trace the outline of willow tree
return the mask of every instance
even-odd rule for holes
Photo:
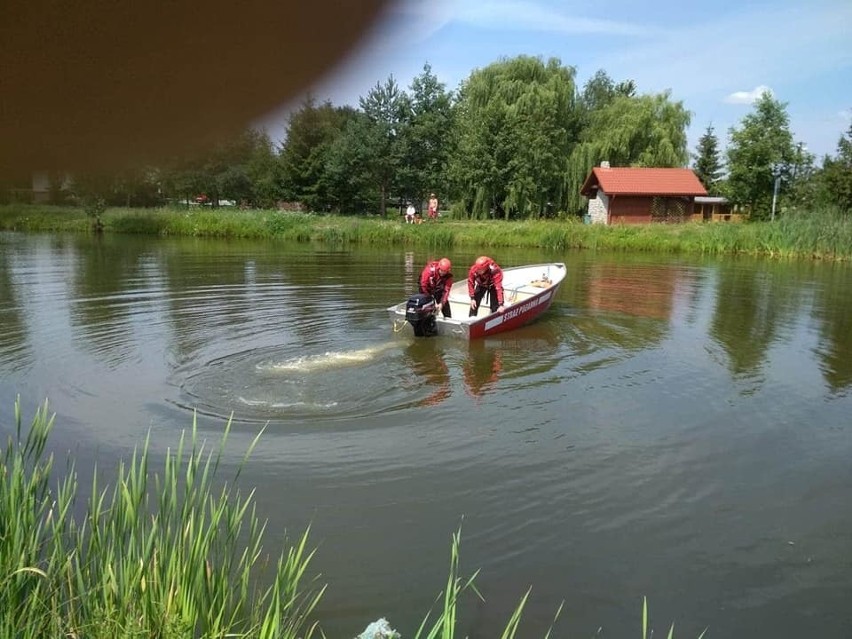
[[[601,108],[590,113],[587,125],[581,133],[580,141],[571,154],[566,175],[566,187],[569,198],[568,209],[579,210],[581,206],[580,188],[591,169],[602,161],[608,161],[612,167],[638,166],[643,167],[685,167],[689,157],[686,131],[692,117],[680,101],[674,102],[670,100],[670,92],[661,93],[636,96],[619,94]]]
[[[566,162],[577,124],[575,108],[575,70],[552,58],[545,62],[539,57],[520,56],[493,63],[485,68],[476,70],[462,83],[456,108],[458,143],[451,160],[450,172],[454,185],[454,192],[464,205],[464,212],[471,217],[480,219],[491,215],[535,217],[563,209]]]

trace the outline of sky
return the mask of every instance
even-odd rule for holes
[[[758,2],[722,0],[594,0],[397,0],[345,61],[310,88],[318,101],[330,100],[335,106],[358,106],[359,98],[391,76],[405,90],[427,63],[448,90],[453,90],[476,69],[519,54],[559,59],[563,65],[574,67],[579,88],[600,68],[615,81],[634,79],[638,93],[659,93],[667,90],[692,113],[687,142],[693,153],[699,138],[711,124],[723,150],[731,127],[740,125],[743,117],[753,111],[752,101],[765,90],[786,105],[793,137],[820,161],[825,154],[836,155],[838,141],[852,123],[852,0],[771,0]],[[288,114],[298,100],[263,119],[262,124],[276,141],[284,138]]]

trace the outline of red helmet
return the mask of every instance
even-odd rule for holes
[[[488,256],[481,256],[476,259],[475,264],[475,270],[478,272],[482,272],[487,269],[492,261]]]
[[[438,263],[438,269],[442,271],[449,272],[451,269],[451,261],[447,258],[441,258]]]

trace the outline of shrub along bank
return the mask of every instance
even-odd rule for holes
[[[490,221],[458,221],[445,219],[416,225],[402,223],[402,215],[393,218],[337,216],[264,210],[245,210],[200,208],[186,209],[107,209],[99,214],[96,220],[82,209],[31,205],[8,205],[0,207],[0,230],[32,232],[92,232],[99,224],[100,232],[179,236],[242,238],[375,245],[406,245],[445,249],[453,247],[511,247],[556,250],[579,249],[622,251],[643,251],[723,255],[728,254],[842,260],[852,260],[852,217],[827,209],[787,213],[774,222],[736,223],[690,223],[605,226],[583,224],[578,220]]]

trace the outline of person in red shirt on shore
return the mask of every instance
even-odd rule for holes
[[[431,296],[435,301],[436,305],[440,306],[443,316],[449,318],[451,317],[451,311],[448,299],[453,281],[453,276],[451,272],[451,261],[445,257],[439,260],[428,262],[421,273],[420,282],[420,293]]]
[[[428,216],[430,220],[437,221],[438,215],[438,200],[435,193],[431,193],[430,198],[428,202]]]
[[[468,274],[468,289],[470,300],[470,309],[469,316],[476,316],[485,293],[489,293],[490,308],[492,312],[504,312],[503,270],[488,256],[480,256],[471,267]]]

